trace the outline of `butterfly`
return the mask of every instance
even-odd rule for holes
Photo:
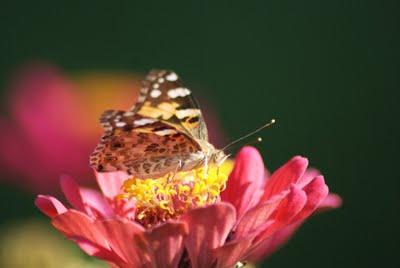
[[[137,178],[154,178],[163,176],[169,173],[181,171],[187,171],[213,163],[219,165],[228,157],[223,150],[216,149],[208,140],[208,131],[201,110],[190,89],[186,88],[175,72],[166,70],[152,70],[142,83],[141,91],[136,104],[127,111],[117,110],[107,110],[100,116],[100,122],[105,131],[99,143],[90,157],[90,166],[100,172],[108,172],[122,170]]]

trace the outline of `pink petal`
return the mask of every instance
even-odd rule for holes
[[[292,222],[301,221],[311,215],[325,198],[328,194],[329,190],[326,184],[325,183],[323,176],[318,176],[312,180],[307,186],[305,186],[303,190],[304,190],[307,196],[307,201],[301,212],[297,214],[295,218],[292,219]]]
[[[292,224],[285,227],[278,231],[269,238],[264,240],[258,245],[256,249],[253,250],[251,255],[247,257],[247,260],[253,262],[258,262],[274,252],[289,240],[297,230],[301,223],[295,223],[297,224]]]
[[[111,207],[108,202],[101,194],[94,190],[84,188],[80,188],[73,179],[68,176],[62,176],[60,180],[61,187],[67,199],[72,206],[78,210],[84,212],[88,215],[93,218],[113,218],[115,215]]]
[[[147,247],[143,247],[144,241],[143,235],[144,229],[140,226],[132,222],[122,222],[114,220],[98,221],[94,221],[86,215],[78,211],[72,210],[68,210],[67,212],[56,217],[52,221],[53,226],[67,237],[77,243],[86,253],[117,264],[121,267],[147,267],[142,265],[142,261],[145,259],[149,262],[149,257],[145,258]]]
[[[128,268],[129,267],[147,267],[147,263],[151,263],[151,257],[149,254],[149,247],[147,240],[144,236],[144,228],[138,224],[129,221],[107,220],[103,221],[96,221],[95,224],[107,240],[111,248],[129,264]]]
[[[189,229],[189,233],[186,239],[185,243],[193,268],[211,267],[214,262],[216,257],[213,252],[217,248],[223,245],[234,225],[236,220],[235,209],[233,206],[228,203],[221,202],[205,207],[191,210],[182,217],[182,221],[186,223]]]
[[[81,197],[87,212],[90,212],[91,216],[95,217],[95,218],[99,217],[107,219],[108,218],[114,218],[115,216],[114,212],[110,205],[103,195],[102,195],[97,191],[90,189],[84,188],[80,188],[79,191],[80,191]]]
[[[314,168],[308,168],[303,175],[299,180],[297,184],[300,188],[302,188],[309,184],[314,178],[320,175],[321,175],[320,171]]]
[[[329,194],[321,203],[318,208],[318,211],[322,211],[335,208],[339,208],[342,204],[342,199],[339,195],[335,194]]]
[[[113,204],[113,208],[116,214],[119,216],[129,220],[135,221],[136,209],[136,203],[134,199],[114,199],[112,203]]]
[[[69,238],[82,237],[104,248],[109,250],[110,248],[107,240],[95,225],[93,220],[83,213],[75,210],[68,210],[68,211],[53,218],[52,223],[54,227],[65,235]]]
[[[255,232],[260,229],[264,229],[271,223],[267,221],[281,201],[283,199],[279,199],[274,202],[269,202],[265,204],[260,205],[248,211],[243,217],[235,228],[234,233],[233,239],[240,239],[246,237],[251,233]]]
[[[96,244],[91,241],[81,237],[75,237],[77,238],[73,238],[74,242],[86,253],[90,256],[91,256],[110,262],[114,264],[118,267],[122,267],[127,265],[122,259],[111,250],[102,247]]]
[[[274,195],[278,194],[283,191],[288,189],[291,184],[295,183],[302,177],[306,170],[308,163],[307,159],[299,156],[295,156],[285,164],[273,173],[271,177],[267,182],[265,186],[265,191],[262,198],[262,202],[264,202]]]
[[[147,233],[147,237],[150,242],[150,247],[152,248],[153,254],[154,263],[157,268],[173,268],[177,267],[181,258],[183,252],[184,246],[183,240],[187,233],[187,227],[185,224],[176,222],[168,222],[158,226],[153,229]]]
[[[257,262],[276,251],[280,247],[288,241],[298,229],[304,221],[316,208],[321,206],[325,200],[329,201],[328,204],[332,201],[331,205],[335,206],[339,204],[341,199],[337,195],[332,195],[332,200],[328,200],[330,195],[326,196],[328,192],[328,189],[324,182],[324,180],[322,176],[317,175],[309,184],[305,186],[303,190],[307,193],[307,202],[301,211],[291,220],[292,224],[286,226],[274,233],[271,237],[261,241],[259,245],[253,250],[251,256],[248,257],[248,261]],[[312,175],[319,174],[320,173],[315,173]]]
[[[130,176],[126,173],[121,171],[113,172],[106,172],[102,173],[98,172],[95,171],[97,182],[100,188],[104,195],[105,196],[111,199],[112,199],[117,195],[121,193],[123,182]]]
[[[59,201],[55,198],[51,196],[38,195],[35,200],[35,204],[42,212],[48,216],[48,217],[53,218],[67,211],[67,208]]]
[[[307,196],[305,192],[294,185],[291,185],[290,192],[284,200],[280,204],[277,208],[273,216],[270,217],[271,220],[275,220],[273,224],[269,226],[257,236],[256,244],[269,237],[277,231],[289,224],[296,215],[302,210],[305,205],[307,200]]]
[[[225,245],[221,247],[216,249],[217,263],[217,268],[230,268],[234,267],[235,264],[243,259],[247,255],[247,251],[250,247],[252,243],[254,236],[250,236],[245,239],[242,239],[238,241],[234,241],[226,243]]]
[[[85,211],[84,205],[78,185],[71,177],[65,175],[60,178],[60,184],[63,192],[69,203],[76,209],[80,211]]]
[[[228,180],[226,190],[221,193],[221,199],[234,205],[236,209],[238,219],[240,219],[245,212],[256,205],[258,203],[263,191],[263,187],[265,182],[265,170],[262,157],[254,147],[246,146],[240,150],[236,158],[234,169],[231,173]]]

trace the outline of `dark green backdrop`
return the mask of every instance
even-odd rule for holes
[[[277,126],[263,133],[264,141],[260,146],[269,167],[275,168],[295,154],[308,156],[312,164],[322,170],[332,191],[340,193],[344,199],[344,205],[341,209],[315,217],[305,225],[287,246],[265,262],[265,267],[379,267],[394,267],[399,264],[398,254],[399,222],[399,176],[396,167],[399,130],[397,101],[399,96],[399,8],[396,1],[265,1],[160,1],[64,1],[3,1],[0,5],[0,86],[4,89],[11,73],[24,63],[33,59],[47,60],[69,72],[91,69],[146,71],[154,67],[175,69],[190,84],[200,85],[217,109],[224,128],[230,137],[237,137],[274,116],[279,120]],[[32,199],[16,191],[3,187],[0,203],[2,219],[39,215],[31,204]],[[12,207],[8,202],[11,198],[19,200]]]

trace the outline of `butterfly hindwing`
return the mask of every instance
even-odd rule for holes
[[[178,130],[172,126],[155,119],[144,117],[140,115],[126,116],[124,112],[118,111],[110,111],[103,117],[102,124],[105,125],[106,131],[97,147],[91,156],[90,161],[90,165],[100,172],[123,170],[138,177],[155,176],[176,170],[178,166],[185,163],[180,160],[192,157],[201,150],[198,144],[186,134]]]

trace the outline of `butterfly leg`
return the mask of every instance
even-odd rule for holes
[[[183,164],[182,160],[178,160],[178,163],[175,170],[168,179],[169,183],[170,182],[174,179],[175,176],[178,172],[183,166]]]
[[[205,157],[204,162],[204,177],[207,177],[208,175],[209,168],[208,161],[208,157]]]

